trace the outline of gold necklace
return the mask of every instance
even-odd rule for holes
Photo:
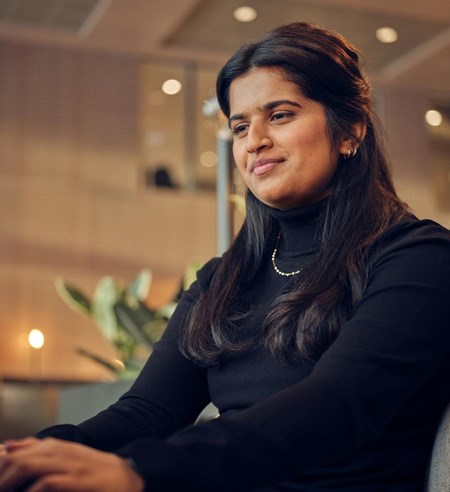
[[[275,259],[278,247],[279,241],[281,237],[281,232],[280,230],[277,240],[276,245],[272,253],[272,258],[271,256],[272,264],[276,273],[282,276],[286,276],[286,277],[295,275],[299,274],[302,270],[300,269],[296,271],[290,272],[284,272],[280,270],[277,266],[275,262]]]

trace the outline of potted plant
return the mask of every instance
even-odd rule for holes
[[[55,286],[58,293],[65,303],[73,310],[93,320],[106,340],[114,347],[118,355],[119,362],[106,359],[87,348],[77,346],[78,353],[102,365],[112,372],[116,379],[132,379],[137,375],[151,351],[154,343],[160,338],[175,308],[182,291],[194,280],[199,264],[195,263],[187,269],[179,291],[171,301],[157,309],[152,309],[146,304],[152,280],[152,273],[150,269],[146,268],[140,271],[128,286],[111,276],[103,276],[98,282],[91,298],[82,292],[79,288],[59,277],[55,278]]]

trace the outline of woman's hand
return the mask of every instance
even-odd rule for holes
[[[20,486],[24,483],[32,483],[26,487],[27,492],[111,492],[141,492],[145,489],[143,480],[135,470],[123,459],[114,454],[99,451],[80,444],[72,443],[51,438],[40,440],[33,438],[6,442],[6,452],[2,453],[0,448],[0,492],[5,492]]]

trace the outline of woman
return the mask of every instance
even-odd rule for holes
[[[244,46],[225,64],[218,77],[217,94],[232,131],[234,158],[248,188],[246,220],[233,245],[221,259],[213,259],[199,273],[197,282],[185,293],[163,337],[131,390],[110,408],[78,426],[56,426],[39,434],[59,438],[8,442],[0,464],[0,492],[28,481],[30,491],[251,491],[286,491],[421,492],[436,426],[450,396],[447,378],[450,367],[450,335],[447,299],[450,288],[450,240],[448,231],[434,222],[415,219],[395,193],[377,131],[367,83],[360,71],[358,53],[342,37],[309,24],[295,23],[275,29],[261,40]],[[211,400],[218,406],[220,418],[193,427],[198,412]]]

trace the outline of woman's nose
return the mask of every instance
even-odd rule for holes
[[[260,151],[265,148],[270,147],[272,143],[271,139],[264,125],[257,123],[253,123],[249,125],[246,143],[246,148],[248,153],[256,153]]]

